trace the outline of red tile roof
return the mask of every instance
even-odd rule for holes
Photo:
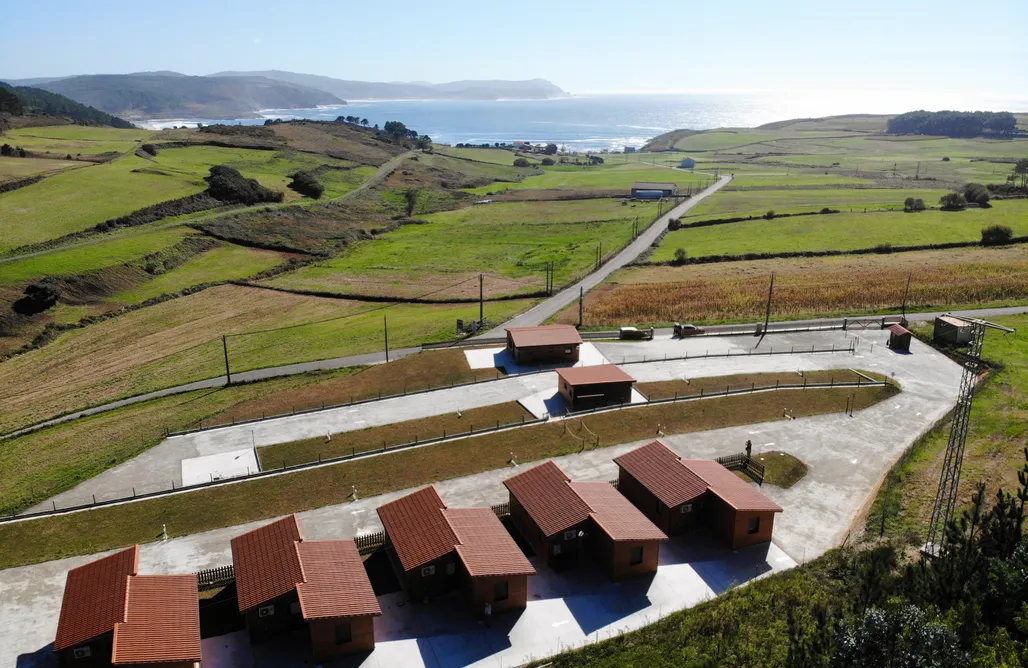
[[[586,385],[604,383],[635,382],[635,379],[617,366],[612,364],[605,365],[562,368],[556,370],[557,374],[571,385]]]
[[[551,325],[543,326],[508,328],[506,330],[510,335],[516,347],[524,347],[562,345],[578,345],[584,342],[575,327],[568,325]]]
[[[504,481],[504,484],[546,536],[551,536],[568,529],[584,521],[589,517],[590,509],[568,485],[569,479],[560,467],[551,460],[527,470]]]
[[[626,498],[607,482],[571,482],[570,487],[590,507],[592,520],[614,541],[666,540],[667,536],[649,520]]]
[[[404,570],[409,571],[441,557],[453,550],[458,541],[451,528],[440,511],[445,509],[446,505],[434,487],[430,486],[382,506],[377,511]]]
[[[710,460],[690,460],[682,459],[680,463],[705,481],[712,492],[737,511],[755,511],[782,512],[783,508],[773,501],[758,490],[738,477],[716,461]]]
[[[901,335],[910,334],[909,330],[898,324],[894,324],[888,328],[890,332],[896,335]]]
[[[298,521],[294,514],[231,539],[231,545],[236,581],[239,611],[243,612],[272,600],[294,589],[298,583],[303,581],[303,575],[295,545],[302,538]]]
[[[305,580],[296,586],[303,616],[307,619],[381,615],[381,610],[355,544],[353,540],[325,540],[321,541],[302,541],[296,545]]]
[[[473,508],[469,509],[449,509],[441,511],[459,540],[456,550],[471,577],[506,575],[535,575],[535,570],[492,510],[487,508]]]
[[[127,600],[124,610],[124,621],[115,624],[112,657],[113,665],[167,662],[200,662],[201,648],[197,579],[195,575],[149,575],[127,577]]]
[[[54,647],[55,652],[68,648],[113,631],[116,624],[124,620],[126,598],[127,578],[137,573],[139,550],[138,545],[68,571]]]
[[[685,466],[681,466],[679,456],[658,440],[648,444],[615,458],[614,461],[670,509],[702,497],[707,492],[708,484]]]
[[[232,546],[239,610],[244,612],[292,591],[297,590],[304,619],[382,614],[353,540],[303,541],[296,515],[292,515],[232,539]]]

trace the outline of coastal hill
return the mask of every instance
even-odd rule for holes
[[[491,80],[468,80],[437,84],[422,82],[390,83],[343,80],[330,77],[274,70],[267,71],[221,72],[209,75],[213,77],[260,77],[315,88],[332,94],[344,99],[379,100],[417,99],[452,100],[540,99],[545,99],[566,96],[564,91],[545,79],[537,79],[517,81]]]
[[[19,120],[18,126],[71,122],[82,125],[107,126],[126,129],[134,126],[122,119],[68,98],[39,88],[24,86],[14,87],[0,80],[0,129],[9,126],[13,117]]]
[[[127,119],[192,117],[209,118],[238,118],[254,116],[257,110],[271,108],[305,108],[320,105],[341,105],[346,103],[331,93],[295,84],[258,77],[210,77],[188,76],[170,72],[115,75],[84,75],[35,83],[39,88],[66,96],[78,102]],[[12,81],[16,86],[22,82]]]

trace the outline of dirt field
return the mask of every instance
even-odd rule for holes
[[[1022,246],[998,249],[981,248],[889,254],[705,264],[680,267],[652,267],[632,268],[615,273],[611,282],[587,295],[585,303],[585,325],[612,325],[660,323],[675,321],[709,322],[751,319],[764,314],[771,271],[776,274],[773,317],[797,317],[809,314],[828,316],[836,313],[901,308],[908,275],[912,275],[907,308],[1018,302],[1028,296],[1028,256]],[[558,322],[575,323],[578,317],[576,304],[558,316]]]

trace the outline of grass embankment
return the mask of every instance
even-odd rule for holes
[[[760,389],[772,388],[781,385],[833,383],[869,382],[854,371],[843,369],[796,372],[758,373],[698,378],[642,383],[636,383],[636,389],[651,400],[716,394],[727,390]],[[864,375],[880,381],[885,379],[882,375],[869,372],[861,371]]]
[[[1028,315],[992,319],[1001,324],[1018,329],[1016,334],[1004,335],[1001,331],[989,330],[983,349],[983,356],[997,366],[984,381],[983,385],[974,398],[957,500],[957,508],[968,506],[979,480],[990,490],[1002,489],[1011,490],[1018,488],[1017,474],[1024,462],[1024,449],[1028,444],[1028,406],[1023,399],[1028,393]],[[915,545],[923,544],[935,497],[951,426],[947,421],[918,443],[887,480],[868,515],[867,525],[869,534],[877,537],[880,532],[883,508],[885,503],[885,535]]]
[[[388,317],[390,346],[396,348],[452,339],[455,320],[478,318],[478,304],[402,305],[391,306],[305,296],[229,285],[221,286],[145,308],[61,335],[55,342],[0,363],[0,431],[7,431],[81,408],[225,373],[221,335],[227,335],[232,372],[378,351],[382,350],[383,316]],[[525,301],[515,300],[487,305],[487,316],[497,322],[529,307]]]
[[[435,438],[465,434],[471,434],[476,430],[519,424],[535,418],[516,402],[509,402],[446,414],[336,434],[331,440],[321,437],[257,448],[262,470],[290,466],[359,453]]]
[[[635,219],[644,230],[658,213],[656,203],[625,203],[611,198],[576,201],[499,202],[421,216],[418,224],[405,226],[359,244],[341,256],[271,280],[269,284],[285,288],[322,291],[333,293],[401,297],[417,297],[431,292],[434,299],[479,297],[478,274],[485,272],[485,296],[489,297],[538,291],[545,285],[545,263],[554,262],[555,285],[560,285],[593,269],[599,245],[605,255],[626,245],[631,239]]]
[[[286,413],[383,395],[387,396],[423,388],[427,383],[434,387],[493,378],[495,370],[469,370],[461,350],[439,350],[412,355],[389,364],[312,373],[211,390],[202,390],[142,403],[48,428],[31,434],[0,441],[0,515],[38,503],[129,459],[161,442],[165,433]]]
[[[508,190],[557,190],[586,191],[617,190],[627,194],[635,182],[674,182],[681,188],[701,186],[712,181],[709,175],[657,166],[635,163],[623,163],[612,158],[604,158],[609,161],[604,165],[592,166],[557,165],[543,168],[544,173],[528,177],[517,183],[497,183],[469,189],[473,193],[480,195]]]
[[[548,423],[306,470],[186,493],[66,515],[0,525],[0,543],[6,547],[0,555],[0,569],[154,540],[164,524],[171,536],[184,535],[346,501],[353,486],[365,497],[505,467],[512,451],[521,463],[577,452],[597,446],[579,438],[570,430],[564,434],[564,425]],[[613,411],[585,417],[586,426],[600,437],[600,447],[653,437],[657,423],[670,434],[782,419],[783,394],[765,393]],[[842,411],[853,391],[848,388],[814,392],[796,391],[783,399],[791,414],[798,417]],[[898,390],[891,388],[864,388],[856,392],[857,408],[863,408],[894,395]]]
[[[685,249],[690,257],[807,251],[866,249],[885,244],[897,246],[979,241],[982,228],[997,224],[1011,227],[1015,236],[1028,235],[1028,226],[1025,222],[1028,206],[1027,200],[996,201],[990,209],[971,209],[955,212],[932,210],[911,214],[900,212],[839,213],[766,220],[761,219],[706,227],[681,229],[667,234],[651,258],[655,262],[671,260],[677,248]]]
[[[765,466],[765,473],[764,482],[783,488],[789,488],[793,486],[807,474],[808,468],[806,464],[791,454],[779,451],[769,451],[755,456],[756,460]]]
[[[63,160],[28,158],[0,157],[0,184],[55,172],[67,169],[87,166],[87,163]]]
[[[680,321],[704,323],[750,321],[764,317],[770,272],[775,271],[775,289],[772,319],[788,319],[858,314],[863,312],[900,311],[908,278],[911,274],[908,309],[955,309],[976,304],[1012,305],[1025,302],[1028,291],[1028,262],[1023,248],[1018,246],[1003,248],[975,248],[876,255],[768,260],[671,267],[634,267],[614,273],[609,282],[585,296],[584,318],[586,326],[609,326]],[[557,322],[578,324],[578,304],[562,311]]]

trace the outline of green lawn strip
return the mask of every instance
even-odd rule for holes
[[[682,170],[637,163],[623,163],[609,157],[607,164],[596,166],[567,166],[559,165],[543,168],[544,173],[536,176],[529,176],[517,183],[496,183],[466,190],[479,195],[520,189],[541,190],[621,190],[628,194],[634,182],[675,182],[680,188],[705,184],[711,181],[711,176]]]
[[[87,126],[67,125],[66,126],[32,127],[10,130],[6,132],[5,142],[30,151],[63,155],[96,154],[114,152],[125,152],[135,150],[141,140],[151,137],[153,133],[148,130],[104,128]]]
[[[85,162],[34,158],[0,157],[0,183],[4,183],[48,174],[59,170],[88,167],[90,163]]]
[[[765,467],[764,482],[783,488],[790,488],[806,475],[808,471],[807,465],[799,459],[789,453],[778,451],[771,451],[758,454],[754,458]]]
[[[290,473],[79,513],[0,525],[0,569],[155,540],[166,524],[169,536],[180,536],[346,501],[354,486],[365,497],[507,466],[512,451],[521,463],[580,451],[595,446],[576,437],[574,427],[564,434],[564,424],[542,424]],[[627,409],[587,416],[583,419],[590,431],[599,435],[600,447],[646,438],[655,434],[655,425],[661,424],[666,433],[679,433],[780,419],[783,401],[796,417],[842,411],[852,391],[845,389],[790,394],[768,393]],[[894,388],[868,388],[857,391],[857,407],[864,408],[895,394]]]
[[[1006,335],[999,331],[989,330],[983,349],[983,356],[997,365],[974,397],[956,507],[968,506],[978,481],[985,482],[989,490],[1018,488],[1017,474],[1024,461],[1023,449],[1028,442],[1028,406],[1023,399],[1028,393],[1028,315],[991,318],[996,322],[1018,329],[1018,333]],[[923,544],[931,513],[951,426],[948,421],[928,434],[903,458],[883,485],[867,517],[867,532],[875,537],[879,535],[885,503],[885,534],[913,545]]]
[[[982,228],[996,224],[1011,226],[1015,236],[1028,234],[1028,200],[997,201],[990,209],[970,209],[959,212],[929,211],[913,214],[898,212],[846,213],[747,221],[723,225],[678,230],[667,234],[650,259],[655,262],[671,260],[676,248],[684,248],[690,257],[807,251],[864,249],[886,244],[897,246],[979,241]]]
[[[257,448],[262,470],[284,467],[369,451],[436,438],[472,433],[476,430],[519,424],[535,418],[515,401],[456,412],[336,434],[329,440],[325,437],[314,438]]]
[[[194,285],[244,279],[281,264],[284,260],[284,256],[277,252],[226,244],[191,258],[175,269],[158,275],[139,286],[112,295],[108,300],[128,304],[137,303],[166,294],[176,294]]]
[[[77,274],[131,262],[149,254],[174,245],[193,232],[186,227],[177,227],[112,238],[83,246],[48,252],[37,256],[0,263],[0,284],[10,284],[56,275]]]
[[[714,195],[703,200],[682,217],[683,224],[712,219],[751,216],[759,217],[772,210],[779,214],[816,211],[826,208],[837,209],[843,212],[860,212],[864,209],[873,210],[885,209],[902,210],[905,198],[910,197],[923,199],[927,206],[937,206],[940,197],[950,191],[938,189],[839,188],[835,189],[805,189],[742,191],[719,191]]]
[[[793,385],[829,383],[869,382],[853,371],[844,369],[795,372],[758,373],[661,381],[635,384],[636,389],[649,399],[656,400],[677,397],[697,396],[701,394],[714,394],[728,390],[760,389],[782,385]],[[878,380],[885,380],[881,375],[862,371],[863,374]]]
[[[849,609],[858,598],[859,580],[851,575],[852,569],[850,551],[834,550],[816,560],[727,591],[713,599],[675,613],[637,630],[530,664],[534,668],[671,668],[710,666],[786,666],[789,652],[788,617],[793,614],[799,627],[810,633],[818,623],[812,611],[823,607],[829,615]]]

